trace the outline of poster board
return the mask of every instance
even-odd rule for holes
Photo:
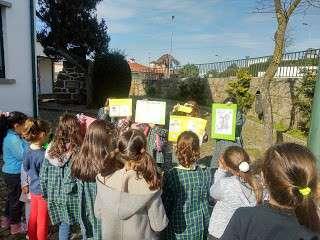
[[[200,143],[205,133],[206,128],[207,120],[199,118],[190,117],[182,116],[171,115],[170,118],[169,130],[169,134],[168,139],[172,142],[176,142],[180,134],[185,131],[191,131],[197,134],[199,138]]]
[[[152,124],[165,125],[166,109],[166,102],[157,101],[139,100],[136,102],[135,121],[137,123],[148,123]]]
[[[213,104],[212,107],[212,133],[211,131],[212,138],[217,139],[221,139],[226,140],[235,141],[236,122],[237,106],[236,104]]]
[[[128,98],[130,99],[109,99],[109,105],[110,109],[109,116],[112,117],[123,117],[132,116],[132,99]]]

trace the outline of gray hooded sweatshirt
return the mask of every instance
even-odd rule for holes
[[[159,239],[159,233],[167,226],[168,221],[161,198],[161,190],[157,190],[153,191],[149,190],[149,186],[143,178],[138,178],[135,171],[128,171],[122,169],[105,178],[100,175],[97,176],[97,194],[94,209],[96,218],[101,219],[102,229],[102,239],[123,240],[154,240]]]
[[[209,234],[217,238],[220,238],[224,232],[232,216],[237,209],[241,207],[252,207],[256,205],[256,200],[254,192],[248,184],[243,182],[238,176],[234,176],[223,170],[219,168],[215,173],[214,179],[214,183],[210,189],[210,196],[214,198],[217,202],[213,210],[210,221],[209,228]]]

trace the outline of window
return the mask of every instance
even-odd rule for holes
[[[2,10],[0,6],[0,78],[5,78],[5,72],[4,55],[3,38],[2,20],[2,15],[1,10]]]

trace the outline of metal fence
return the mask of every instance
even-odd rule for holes
[[[265,74],[266,70],[270,63],[272,56],[263,56],[265,57],[251,58],[241,59],[228,61],[218,62],[199,64],[194,64],[198,67],[200,76],[223,77],[227,77],[236,76],[237,71],[241,68],[245,68],[249,71],[252,76],[257,77],[261,77]],[[320,49],[309,49],[305,51],[293,52],[284,54],[281,62],[276,73],[275,77],[282,78],[299,78],[303,77],[305,71],[312,70],[317,70],[320,61]]]

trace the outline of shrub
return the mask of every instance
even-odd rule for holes
[[[252,93],[250,93],[250,82],[252,78],[247,69],[239,69],[237,72],[237,80],[231,81],[228,85],[228,86],[227,90],[226,90],[230,97],[234,97],[237,100],[238,106],[243,112],[247,112],[252,106],[254,99],[254,97]]]
[[[306,133],[309,133],[311,115],[312,107],[312,102],[314,94],[315,87],[316,81],[316,71],[306,71],[299,87],[296,88],[296,104],[300,114],[300,118],[298,122],[298,128],[302,131]]]
[[[119,52],[115,51],[110,53],[96,56],[94,60],[92,72],[92,84],[93,98],[92,107],[96,107],[102,105],[106,97],[128,97],[130,88],[131,80],[131,73],[130,68],[123,54]]]
[[[199,70],[197,66],[193,64],[188,64],[184,65],[180,70],[179,68],[179,72],[178,74],[180,78],[195,78],[199,76]]]
[[[206,78],[210,77],[215,78],[219,77],[220,75],[220,73],[216,70],[213,69],[213,70],[208,71],[206,75]]]
[[[178,96],[179,96],[177,100],[184,101],[193,100],[197,102],[198,104],[203,105],[208,105],[211,103],[211,99],[208,95],[208,84],[206,79],[197,77],[198,78],[190,78],[180,81],[178,85]]]

